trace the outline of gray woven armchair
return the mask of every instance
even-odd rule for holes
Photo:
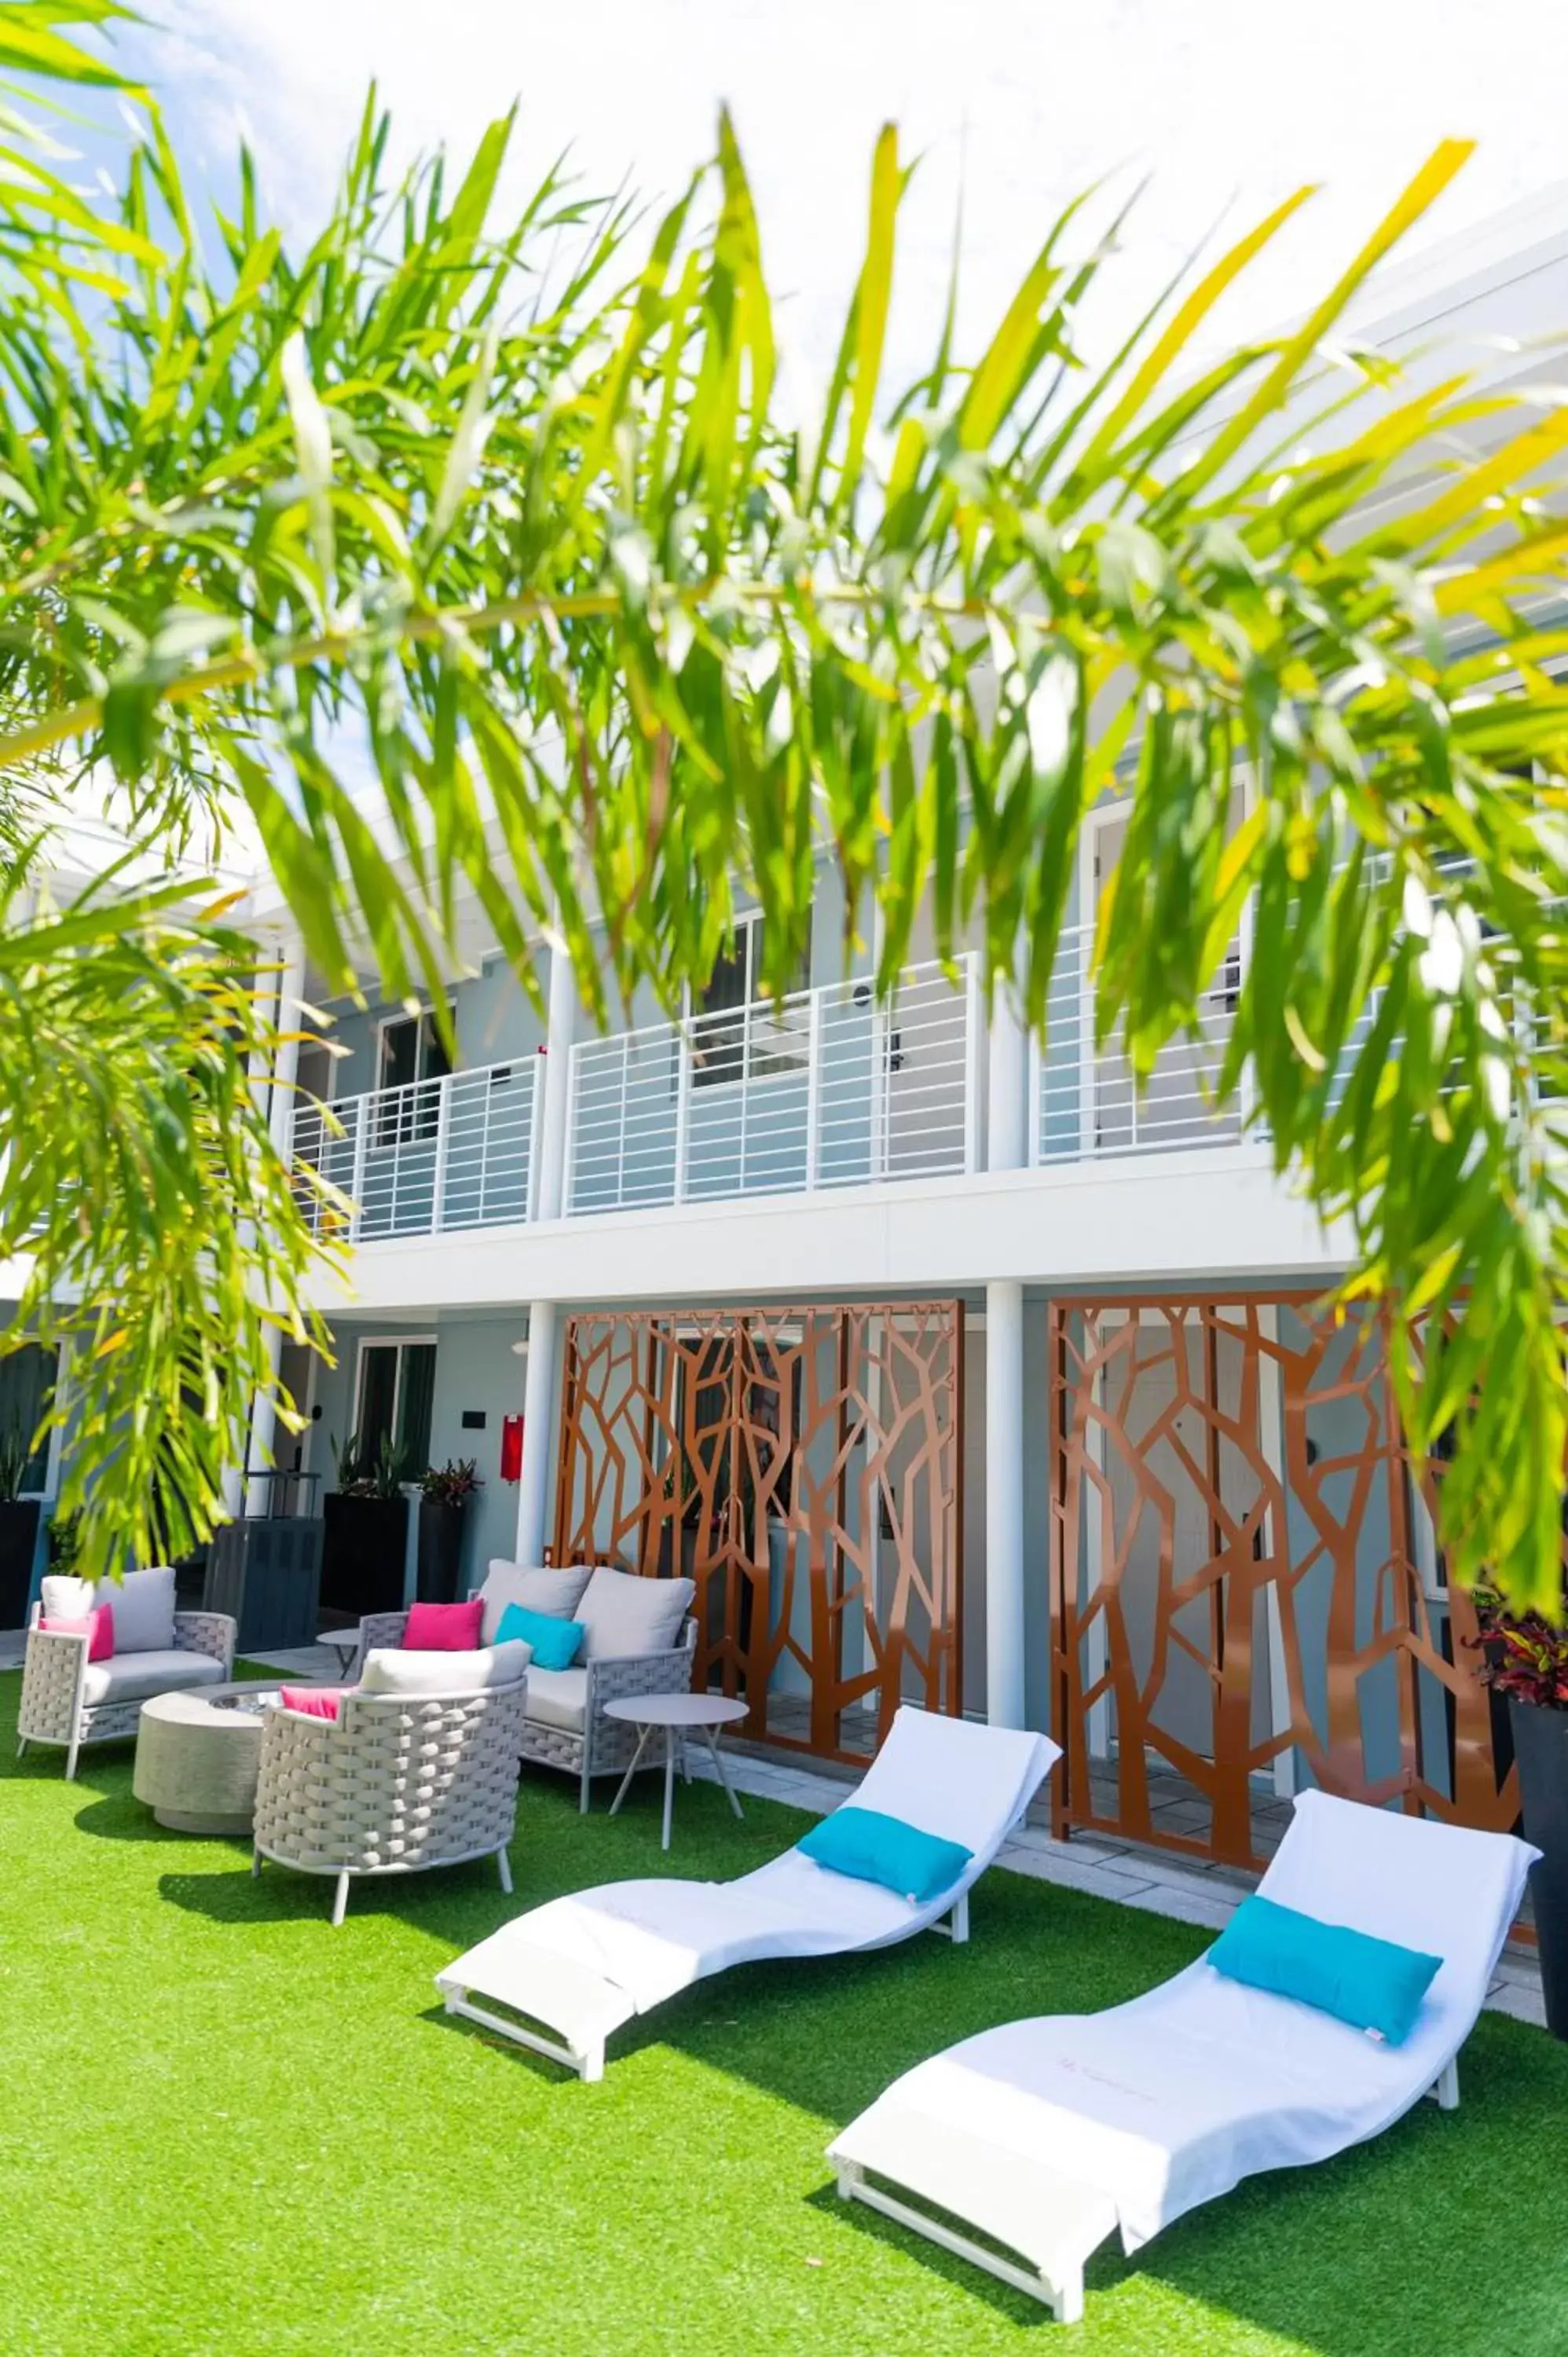
[[[17,1726],[19,1756],[30,1742],[66,1749],[66,1779],[74,1779],[81,1748],[135,1735],[144,1702],[159,1694],[228,1680],[232,1670],[237,1624],[229,1615],[180,1611],[173,1615],[173,1648],[124,1652],[90,1665],[87,1635],[42,1631],[35,1606],[27,1637]]]
[[[495,1856],[503,1891],[512,1890],[507,1847],[514,1831],[527,1681],[477,1691],[445,1695],[347,1693],[336,1721],[305,1716],[279,1706],[268,1711],[263,1730],[255,1803],[253,1874],[264,1857],[305,1872],[336,1878],[333,1926],[342,1924],[351,1878],[417,1871]]]
[[[641,1695],[688,1691],[692,1683],[697,1621],[687,1618],[676,1645],[651,1652],[588,1660],[565,1672],[529,1671],[529,1701],[521,1746],[521,1759],[570,1774],[578,1781],[581,1811],[588,1811],[594,1778],[624,1773],[637,1747],[637,1727],[604,1716],[607,1702]],[[371,1648],[401,1647],[408,1616],[403,1612],[368,1616],[362,1622],[353,1674],[360,1675]]]
[[[625,1773],[638,1745],[637,1726],[604,1716],[606,1703],[640,1695],[682,1693],[691,1689],[697,1623],[690,1617],[683,1623],[679,1644],[665,1650],[617,1658],[590,1659],[575,1670],[552,1674],[531,1672],[534,1698],[524,1726],[522,1758],[577,1777],[580,1810],[588,1811],[593,1778]]]

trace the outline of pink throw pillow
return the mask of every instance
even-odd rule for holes
[[[401,1647],[406,1651],[467,1651],[479,1648],[484,1598],[477,1598],[461,1604],[415,1603],[409,1611]]]
[[[279,1700],[284,1706],[298,1714],[336,1721],[339,1715],[339,1708],[344,1694],[354,1689],[334,1689],[319,1687],[285,1687],[279,1689]]]
[[[38,1625],[41,1632],[89,1636],[87,1662],[93,1663],[113,1658],[114,1646],[113,1608],[102,1604],[82,1617],[41,1617]]]

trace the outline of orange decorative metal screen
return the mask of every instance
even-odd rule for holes
[[[1517,1815],[1516,1785],[1494,1755],[1491,1698],[1476,1678],[1475,1619],[1467,1597],[1444,1587],[1429,1518],[1440,1467],[1411,1464],[1395,1408],[1381,1321],[1374,1312],[1337,1320],[1308,1295],[1059,1298],[1049,1308],[1054,1706],[1066,1753],[1054,1790],[1058,1828],[1096,1829],[1250,1867],[1265,1863],[1259,1798],[1283,1800],[1300,1770],[1328,1792],[1505,1829]]]
[[[688,1575],[694,1580],[698,1639],[694,1683],[746,1701],[746,1734],[851,1760],[873,1751],[902,1699],[956,1714],[961,1697],[962,1308],[956,1301],[843,1307],[581,1314],[568,1321],[554,1533],[555,1559],[607,1561],[648,1577]]]

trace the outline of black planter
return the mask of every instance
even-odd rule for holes
[[[323,1610],[357,1620],[374,1612],[398,1611],[403,1608],[408,1503],[403,1495],[391,1499],[353,1497],[332,1492],[323,1500],[323,1546],[319,1600]]]
[[[1519,1763],[1524,1836],[1543,1854],[1531,1871],[1530,1887],[1535,1922],[1548,2029],[1557,2038],[1568,2042],[1568,1710],[1541,1707],[1509,1698],[1515,1753]]]
[[[41,1508],[39,1500],[29,1499],[0,1501],[0,1629],[18,1630],[26,1625]]]
[[[461,1503],[451,1503],[423,1497],[419,1508],[416,1595],[421,1602],[449,1603],[457,1600],[465,1509]]]

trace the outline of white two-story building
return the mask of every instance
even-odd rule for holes
[[[1005,1002],[986,1009],[973,955],[944,971],[927,939],[887,1004],[873,995],[874,943],[846,958],[834,874],[824,865],[809,963],[781,1006],[762,995],[756,915],[679,1023],[642,994],[605,1037],[586,1026],[566,959],[535,944],[542,1018],[468,909],[450,1000],[456,1059],[425,1010],[337,1003],[330,1040],[300,1053],[291,1146],[352,1203],[349,1283],[322,1282],[337,1364],[287,1351],[283,1370],[309,1421],[303,1438],[254,1429],[246,1510],[317,1513],[351,1436],[362,1464],[389,1437],[408,1472],[472,1457],[483,1485],[464,1520],[464,1584],[493,1556],[591,1558],[697,1580],[697,1681],[746,1697],[748,1735],[829,1758],[864,1757],[900,1697],[1051,1729],[1066,1749],[1057,1819],[1240,1865],[1260,1859],[1288,1794],[1308,1780],[1493,1824],[1512,1821],[1512,1788],[1432,1535],[1432,1467],[1412,1464],[1398,1426],[1378,1324],[1321,1314],[1346,1257],[1234,1112],[1216,1118],[1207,1098],[1242,970],[1262,949],[1244,921],[1209,996],[1203,1045],[1173,1047],[1139,1098],[1117,1053],[1096,1051],[1086,954],[1098,885],[1114,866],[1126,808],[1113,791],[1090,819],[1043,1040],[1030,1039]],[[1414,273],[1378,336],[1390,348],[1536,332],[1568,285],[1568,234],[1520,221]],[[316,996],[275,896],[258,890],[253,917],[303,997]],[[1498,345],[1484,364],[1495,377],[1541,376],[1546,361]],[[413,1554],[385,1566],[389,1603],[413,1581]]]

